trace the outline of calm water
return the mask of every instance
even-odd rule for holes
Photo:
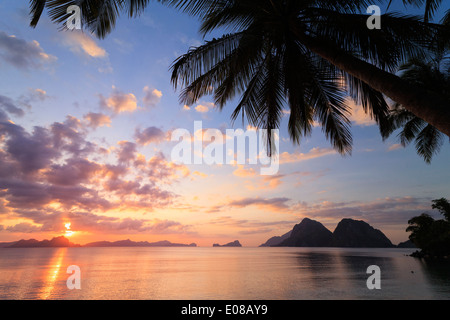
[[[413,251],[408,249],[362,249],[316,248],[198,248],[28,248],[12,249],[0,248],[0,299],[154,299],[161,300],[184,299],[190,300],[221,299],[266,299],[270,300],[325,299],[450,299],[450,272],[449,265],[425,263],[406,255]],[[81,290],[69,290],[65,284],[69,276],[66,272],[68,265],[78,265],[81,270]],[[366,272],[368,265],[378,265],[381,270],[381,290],[369,290],[365,283],[369,276]]]

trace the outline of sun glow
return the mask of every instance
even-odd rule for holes
[[[73,235],[74,233],[75,232],[71,230],[71,223],[69,222],[67,223],[64,224],[64,225],[66,229],[65,234],[66,237],[69,237]]]

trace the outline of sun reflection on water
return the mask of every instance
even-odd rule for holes
[[[67,248],[59,248],[55,253],[49,265],[49,268],[44,280],[44,286],[43,290],[40,295],[40,299],[48,299],[52,293],[60,273],[61,268],[63,260],[67,250]]]

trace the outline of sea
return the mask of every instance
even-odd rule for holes
[[[55,300],[258,300],[347,300],[399,299],[450,300],[450,266],[449,262],[426,261],[409,256],[414,249],[307,248],[247,247],[149,247],[93,248],[82,247],[78,248],[0,248],[0,300],[50,299]]]

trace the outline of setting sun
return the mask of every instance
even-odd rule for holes
[[[281,319],[300,309],[297,300],[450,299],[450,77],[450,0],[164,0],[76,0],[0,0],[0,300],[142,300],[151,314],[163,313],[167,318],[200,317],[265,317]],[[281,316],[276,310],[289,310],[283,305],[269,308],[265,316],[259,303],[288,300],[293,309]],[[174,307],[156,302],[161,299],[178,300]],[[213,316],[213,300],[219,300]]]
[[[64,225],[66,229],[65,234],[66,237],[69,237],[73,235],[74,233],[75,232],[71,230],[71,223],[69,222],[67,223],[64,224]]]

